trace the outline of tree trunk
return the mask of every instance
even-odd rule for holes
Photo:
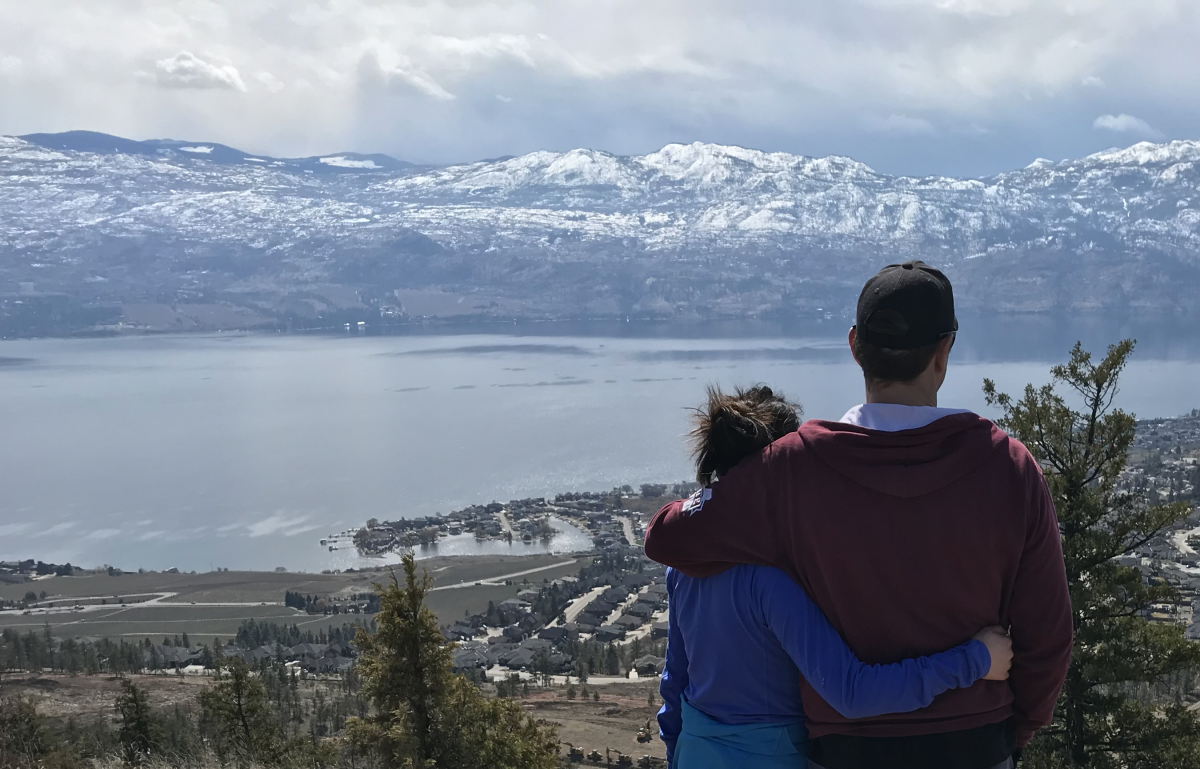
[[[1085,712],[1083,706],[1083,698],[1085,685],[1076,667],[1071,667],[1064,686],[1065,695],[1063,699],[1064,723],[1064,747],[1069,766],[1081,768],[1089,766],[1090,762],[1086,742],[1087,737]]]

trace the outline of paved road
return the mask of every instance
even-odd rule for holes
[[[567,623],[573,622],[583,610],[592,600],[600,595],[607,589],[608,585],[602,585],[573,600],[564,611]],[[559,624],[556,617],[546,627],[555,627]]]
[[[622,517],[621,520],[624,531],[625,537],[629,545],[636,547],[641,547],[642,543],[636,540],[632,526],[632,521],[627,517]]]
[[[175,592],[156,592],[152,593],[142,593],[120,594],[120,598],[126,599],[126,603],[90,604],[74,609],[75,604],[82,601],[114,600],[114,595],[53,598],[48,596],[47,601],[62,605],[34,610],[32,616],[43,616],[67,613],[86,613],[117,608],[176,608],[192,606],[203,607],[239,607],[284,606],[284,602],[272,601],[234,602],[197,602],[187,601],[167,602],[167,599],[180,595]],[[23,614],[25,610],[13,609],[0,612],[0,616]],[[142,596],[156,596],[145,601],[135,602],[127,599],[144,597]]]
[[[126,611],[139,609],[147,604],[128,604],[122,605],[92,606],[96,611],[81,610],[77,611],[53,612],[31,615],[30,620],[37,618],[37,621],[3,624],[4,628],[48,626],[54,628],[77,625],[82,626],[98,624],[133,624],[142,625],[151,623],[155,625],[170,624],[192,624],[206,622],[233,621],[243,621],[250,618],[244,616],[236,617],[211,617],[205,616],[180,619],[153,620],[145,618],[132,620],[112,619]],[[287,615],[264,618],[268,620],[288,620],[296,617],[309,615],[293,608],[293,615]],[[259,606],[259,604],[194,604],[198,606]],[[162,606],[186,607],[192,608],[192,604],[158,604]],[[327,619],[326,615],[319,615],[316,619]],[[94,616],[100,611],[108,612],[98,616]],[[54,618],[66,621],[52,621]]]

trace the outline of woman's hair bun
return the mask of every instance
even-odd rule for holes
[[[706,485],[725,473],[747,456],[764,448],[779,438],[798,429],[802,412],[801,407],[776,394],[767,385],[756,385],[749,388],[736,388],[733,393],[725,393],[713,385],[707,388],[707,404],[695,411],[694,426],[690,434],[697,471],[697,481]]]

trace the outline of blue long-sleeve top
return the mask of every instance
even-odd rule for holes
[[[666,579],[670,610],[666,662],[659,689],[664,702],[657,718],[670,763],[682,726],[681,697],[698,710],[724,724],[783,723],[803,719],[800,695],[800,674],[836,710],[850,719],[915,710],[929,705],[938,694],[953,688],[970,686],[990,670],[990,654],[984,644],[976,639],[944,652],[891,664],[869,665],[860,661],[810,598],[785,572],[768,566],[740,565],[708,578],[693,578],[669,568]]]

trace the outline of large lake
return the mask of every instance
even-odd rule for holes
[[[804,404],[807,416],[835,419],[861,399],[861,376],[845,349],[845,321],[786,328],[761,323],[679,328],[637,325],[500,327],[491,333],[418,330],[391,336],[220,335],[0,342],[0,557],[125,567],[339,569],[359,562],[349,551],[328,552],[318,539],[365,521],[442,512],[473,503],[687,478],[691,474],[684,441],[689,407],[699,403],[706,385],[768,382]],[[1143,417],[1174,416],[1200,406],[1200,334],[1182,324],[965,319],[941,404],[974,408],[989,416],[980,391],[984,376],[1010,391],[1047,380],[1049,366],[1062,360],[1076,337],[1097,350],[1125,335],[1142,340],[1124,380],[1119,404]],[[566,531],[555,547],[566,551],[588,544],[577,532]],[[441,552],[473,551],[473,543],[446,543]],[[496,545],[491,551],[526,552],[521,545]]]

